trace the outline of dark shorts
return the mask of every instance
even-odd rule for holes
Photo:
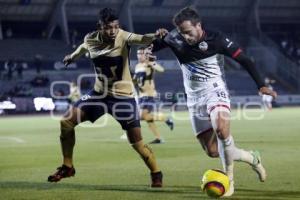
[[[156,104],[154,98],[154,97],[149,96],[145,96],[140,98],[139,99],[139,105],[140,109],[146,109],[150,112],[153,112],[151,111],[155,110]]]
[[[136,127],[140,127],[140,120],[136,102],[134,98],[124,97],[104,96],[102,98],[102,94],[92,90],[85,95],[80,98],[73,106],[78,108],[84,112],[87,117],[89,121],[94,122],[99,118],[106,113],[108,113],[114,117],[120,124],[124,130],[128,130]]]

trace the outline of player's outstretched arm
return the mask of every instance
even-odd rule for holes
[[[275,91],[273,91],[267,87],[266,86],[264,82],[261,78],[259,73],[258,72],[254,62],[244,53],[237,43],[236,43],[227,37],[221,34],[220,35],[220,39],[221,53],[232,58],[244,67],[250,75],[254,81],[255,81],[260,93],[270,95],[276,98],[277,94]]]
[[[152,62],[151,65],[151,66],[155,71],[160,72],[164,72],[164,70],[163,66],[162,66],[156,62]]]
[[[142,35],[137,34],[133,33],[128,33],[127,41],[129,45],[133,44],[134,45],[150,45],[155,39],[160,38],[161,38],[167,34],[169,32],[165,29],[161,28],[156,31],[156,33],[150,33]]]
[[[274,98],[278,97],[277,96],[277,93],[274,91],[265,86],[265,85],[259,74],[257,70],[254,62],[242,52],[236,57],[235,56],[235,60],[241,64],[248,72],[253,79],[255,81],[260,93],[268,95],[270,95]]]
[[[73,62],[84,54],[88,51],[86,47],[85,43],[82,44],[71,54],[66,55],[63,60],[63,62],[65,65],[66,66]]]

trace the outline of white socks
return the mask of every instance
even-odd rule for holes
[[[233,180],[233,161],[240,161],[245,162],[251,165],[253,164],[253,159],[254,159],[253,155],[249,152],[242,149],[237,148],[234,143],[233,137],[230,134],[230,136],[223,140],[222,140],[218,138],[218,148],[219,154],[223,167],[223,168],[231,180]]]

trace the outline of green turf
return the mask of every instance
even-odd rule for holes
[[[151,145],[165,176],[163,189],[150,189],[148,186],[150,182],[148,171],[139,157],[126,142],[119,139],[122,132],[118,124],[111,120],[108,126],[100,128],[77,128],[77,142],[75,150],[75,164],[77,172],[75,177],[64,180],[58,183],[46,183],[47,176],[55,170],[61,163],[59,140],[59,122],[51,119],[50,117],[9,117],[0,119],[0,199],[6,200],[15,199],[71,199],[107,199],[137,200],[160,199],[164,200],[187,199],[209,199],[199,190],[201,176],[206,169],[221,167],[218,159],[212,159],[207,157],[193,136],[189,120],[177,120],[175,130],[171,133],[163,123],[158,126],[163,133],[166,143],[162,145]],[[285,108],[266,113],[264,118],[258,121],[236,120],[232,121],[232,132],[238,146],[247,149],[259,149],[263,156],[263,161],[268,171],[268,180],[264,183],[258,182],[256,175],[251,171],[250,167],[242,163],[236,163],[235,172],[236,193],[229,199],[246,199],[291,200],[300,199],[300,141],[300,108]],[[144,140],[149,142],[152,137],[145,123],[142,123]],[[179,117],[188,119],[188,113],[178,113]],[[234,110],[234,116],[240,113]],[[14,139],[23,139],[23,143]],[[247,111],[251,115],[254,111]],[[95,124],[99,125],[101,120]]]

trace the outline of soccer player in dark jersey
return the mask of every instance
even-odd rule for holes
[[[173,21],[176,28],[169,33],[162,39],[157,39],[154,43],[154,51],[167,47],[173,51],[179,61],[183,76],[185,89],[187,96],[187,103],[194,133],[209,157],[220,157],[222,162],[223,167],[230,179],[230,189],[224,196],[230,196],[234,193],[233,176],[233,161],[242,161],[248,163],[259,176],[260,181],[266,181],[266,172],[261,162],[261,157],[257,151],[246,151],[235,146],[233,138],[230,132],[230,101],[228,92],[223,75],[223,55],[230,57],[242,65],[249,73],[256,83],[260,93],[269,95],[276,97],[276,93],[265,86],[258,73],[253,62],[234,41],[218,32],[207,30],[202,27],[200,17],[196,10],[188,7],[181,10],[174,16]]]
[[[135,100],[133,97],[133,87],[132,80],[129,69],[129,47],[134,44],[141,45],[148,45],[157,37],[161,34],[160,29],[154,34],[150,34],[140,35],[124,31],[119,26],[119,21],[117,16],[113,10],[109,8],[105,8],[100,11],[99,28],[100,29],[86,35],[82,44],[71,54],[65,57],[64,62],[67,65],[74,61],[82,55],[88,52],[91,59],[94,65],[96,78],[94,88],[87,94],[82,96],[80,100],[76,102],[61,121],[61,133],[60,138],[63,157],[63,165],[53,174],[48,177],[48,182],[57,182],[64,178],[76,175],[73,163],[73,150],[75,143],[75,132],[74,128],[80,123],[88,120],[93,122],[106,113],[111,114],[120,124],[127,133],[128,139],[132,146],[142,158],[149,169],[150,169],[152,182],[150,187],[162,187],[162,174],[157,164],[152,150],[146,145],[143,142],[141,134],[139,117]]]

